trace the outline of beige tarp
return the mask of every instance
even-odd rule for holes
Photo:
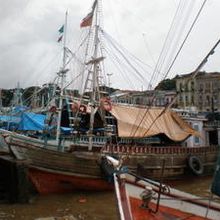
[[[190,135],[198,135],[196,131],[194,130],[174,112],[170,110],[163,111],[165,108],[150,108],[148,111],[147,108],[140,108],[128,106],[117,105],[113,105],[111,112],[116,118],[118,123],[118,135],[121,137],[148,137],[153,136],[159,134],[164,134],[172,140],[175,141],[181,141],[185,139]]]

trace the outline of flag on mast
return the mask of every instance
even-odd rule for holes
[[[61,35],[58,39],[57,41],[58,43],[62,41],[63,35]]]
[[[91,26],[92,24],[93,16],[95,9],[95,8],[97,4],[97,0],[95,0],[92,7],[92,11],[85,17],[83,18],[80,24],[80,26],[81,28]]]
[[[58,43],[62,41],[64,30],[64,25],[62,25],[58,31],[60,34],[60,35],[57,41]]]
[[[80,25],[81,28],[85,27],[90,26],[92,25],[93,13],[92,12],[90,13],[84,18],[83,19]]]
[[[60,32],[58,33],[63,33],[64,31],[64,25],[62,25],[58,31]]]

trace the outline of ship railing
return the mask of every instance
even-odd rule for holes
[[[107,137],[103,136],[96,136],[92,137],[92,142],[96,144],[105,144],[107,141]],[[73,140],[74,143],[78,143],[85,144],[89,143],[89,137],[87,136],[81,136],[79,137],[74,137]]]
[[[204,154],[209,152],[213,152],[213,153],[217,152],[220,148],[219,146],[212,146],[196,147],[192,147],[172,146],[168,146],[164,147],[158,146],[159,147],[143,146],[123,145],[116,145],[108,144],[103,148],[103,152],[119,153],[136,154],[140,153],[143,154],[143,153],[150,154],[190,154],[199,153]]]

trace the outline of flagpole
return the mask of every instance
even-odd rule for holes
[[[58,144],[58,149],[60,146],[60,136],[61,130],[60,132],[61,127],[61,123],[62,109],[63,104],[64,86],[64,82],[66,75],[66,74],[68,70],[66,68],[65,70],[66,62],[66,42],[67,24],[67,20],[68,12],[66,11],[65,17],[64,32],[63,49],[63,64],[61,69],[58,73],[58,75],[61,79],[60,86],[60,92],[59,103],[58,114],[57,129],[56,136],[56,140]]]
[[[66,11],[65,15],[65,19],[64,34],[63,49],[63,69],[65,69],[66,61],[66,40],[67,26],[67,21],[68,11]]]

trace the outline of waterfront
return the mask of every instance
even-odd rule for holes
[[[14,219],[19,220],[33,220],[42,217],[59,217],[71,215],[80,220],[117,220],[117,212],[116,203],[114,195],[114,192],[76,192],[71,194],[61,195],[37,196],[32,198],[29,204],[0,204],[0,220],[10,220]],[[196,177],[198,178],[193,178],[172,182],[171,185],[179,189],[199,195],[209,197],[209,192],[210,184],[212,180],[212,177]]]

